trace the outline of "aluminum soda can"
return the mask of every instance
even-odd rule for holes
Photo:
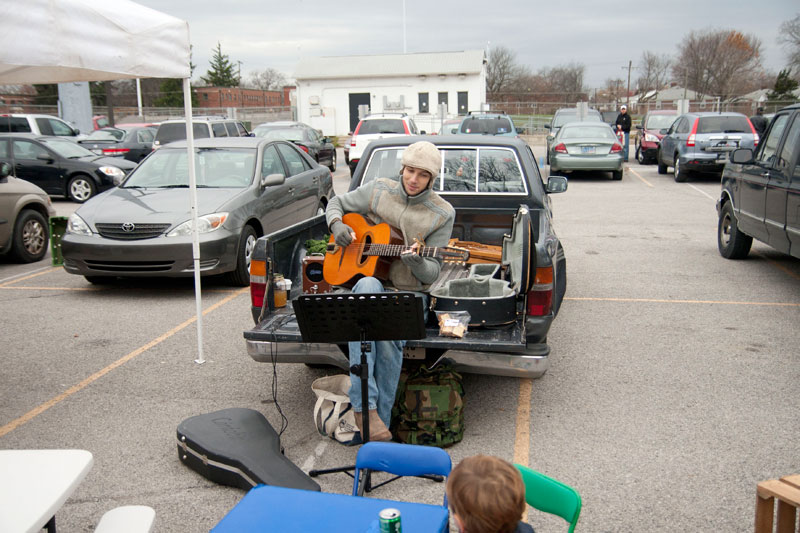
[[[401,518],[401,514],[399,510],[392,508],[387,508],[379,512],[380,532],[383,533],[402,533]]]

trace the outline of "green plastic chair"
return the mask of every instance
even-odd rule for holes
[[[520,472],[526,489],[526,500],[527,504],[541,511],[559,516],[570,523],[569,533],[573,532],[578,521],[582,505],[581,498],[577,491],[565,484],[527,467],[515,463],[515,466]]]

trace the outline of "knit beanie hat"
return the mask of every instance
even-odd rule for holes
[[[435,145],[427,141],[420,141],[410,145],[404,150],[401,161],[403,166],[409,166],[421,169],[429,172],[432,175],[431,184],[439,174],[442,163],[442,157]]]

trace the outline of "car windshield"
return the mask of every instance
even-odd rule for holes
[[[167,143],[186,139],[186,125],[183,121],[176,123],[166,123],[159,126],[156,136],[156,140],[161,144],[167,144]],[[206,138],[210,137],[208,126],[204,123],[193,123],[193,132],[194,138]]]
[[[243,188],[249,186],[253,179],[257,152],[252,148],[200,148],[195,151],[195,167],[197,188]],[[160,149],[142,162],[121,186],[123,188],[183,188],[189,186],[189,179],[186,149]]]
[[[617,139],[609,126],[605,124],[592,125],[578,124],[567,124],[559,131],[559,140],[580,139],[594,139],[615,142]]]
[[[96,157],[96,155],[82,146],[70,140],[54,139],[41,139],[42,143],[62,157],[69,159],[75,159],[87,156],[91,156]]]
[[[705,117],[700,117],[696,133],[752,133],[749,122],[745,116],[707,116]]]
[[[668,115],[664,114],[654,115],[650,114],[652,115],[648,115],[645,121],[645,129],[653,130],[657,130],[669,128],[678,116],[676,114]]]
[[[100,129],[93,132],[87,136],[86,140],[95,141],[116,141],[123,140],[125,136],[126,132],[124,130],[113,128],[108,128],[104,129]]]
[[[363,120],[358,130],[358,134],[404,134],[408,133],[403,121],[399,119],[371,119],[367,120]]]
[[[286,128],[282,129],[266,128],[261,129],[257,128],[254,131],[255,136],[262,137],[272,140],[303,141],[303,131],[297,128]]]
[[[480,134],[501,134],[513,132],[513,126],[510,120],[506,118],[498,117],[496,118],[469,118],[464,120],[460,129],[461,133]]]

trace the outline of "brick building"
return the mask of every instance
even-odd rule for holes
[[[204,108],[253,107],[287,107],[291,105],[290,98],[290,93],[294,90],[294,86],[286,86],[279,90],[265,90],[236,87],[196,87],[192,89],[197,96],[197,105]]]

